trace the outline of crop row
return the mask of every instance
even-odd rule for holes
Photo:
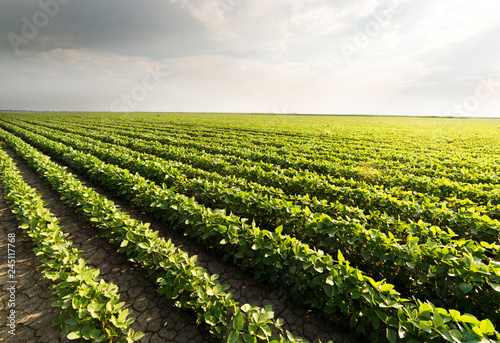
[[[331,141],[323,137],[319,138],[311,136],[300,136],[294,135],[290,138],[282,133],[278,135],[272,132],[252,131],[218,128],[216,129],[204,126],[194,125],[185,122],[181,123],[151,123],[139,121],[129,121],[125,123],[115,120],[91,120],[86,117],[84,121],[65,118],[66,125],[74,124],[76,128],[86,123],[103,127],[118,127],[136,132],[141,129],[146,132],[172,136],[180,138],[189,138],[199,140],[208,139],[226,145],[228,140],[237,140],[239,146],[250,148],[260,147],[279,149],[286,154],[298,152],[314,153],[316,155],[326,156],[334,149],[337,156],[349,161],[361,162],[372,161],[375,155],[377,160],[397,161],[406,165],[414,166],[413,172],[419,175],[435,176],[435,171],[446,171],[447,176],[457,173],[459,178],[463,178],[463,168],[480,172],[491,170],[495,174],[498,170],[497,165],[483,156],[479,159],[469,154],[450,155],[448,151],[442,152],[437,149],[429,149],[425,151],[425,157],[415,149],[411,149],[414,153],[409,153],[407,144],[401,146],[392,144],[388,144],[378,141],[376,145],[358,139],[354,140],[345,139]]]
[[[286,227],[290,219],[297,221],[302,217],[311,215],[306,207],[313,212],[325,213],[337,217],[343,217],[349,220],[354,219],[369,227],[379,229],[386,233],[390,232],[397,238],[402,238],[409,233],[422,239],[431,239],[443,244],[454,244],[451,240],[455,233],[448,230],[444,231],[420,220],[416,223],[407,223],[391,217],[375,209],[368,215],[364,215],[360,209],[347,206],[338,202],[330,203],[306,196],[286,195],[278,189],[262,186],[257,183],[238,178],[221,176],[216,173],[212,173],[178,162],[168,161],[146,153],[141,153],[116,145],[104,143],[93,139],[40,128],[31,125],[30,129],[51,138],[90,152],[94,151],[94,145],[102,148],[107,157],[99,155],[112,163],[126,163],[123,159],[124,154],[130,157],[125,167],[135,171],[139,171],[146,177],[160,183],[165,182],[170,185],[178,187],[180,193],[195,197],[199,201],[210,207],[223,207],[240,215],[255,221],[259,226],[270,229],[282,224]],[[113,154],[106,153],[108,149],[119,152],[120,160],[113,160]],[[136,166],[135,160],[142,160],[147,167]],[[472,216],[477,216],[480,212],[475,212]]]
[[[350,324],[360,333],[370,333],[372,341],[379,341],[382,332],[386,334],[390,342],[396,342],[398,331],[401,338],[407,336],[409,340],[426,341],[440,337],[451,342],[457,339],[467,340],[480,337],[488,341],[486,336],[493,335],[500,337],[489,320],[480,321],[471,315],[461,315],[459,311],[437,308],[430,303],[412,302],[400,297],[391,284],[375,281],[350,265],[339,251],[337,262],[329,256],[316,251],[296,240],[277,231],[273,233],[243,223],[235,216],[228,216],[221,212],[211,212],[194,201],[167,189],[159,189],[152,183],[147,182],[137,175],[133,175],[115,166],[106,165],[95,158],[68,148],[68,152],[58,157],[86,169],[89,176],[96,175],[95,180],[104,185],[116,184],[123,192],[128,189],[136,194],[130,198],[135,205],[152,206],[163,210],[163,219],[173,225],[183,228],[188,235],[195,237],[212,249],[220,251],[244,267],[250,267],[256,271],[256,276],[282,287],[283,291],[298,301],[303,301],[321,309],[333,319],[339,320],[338,311],[350,318]],[[6,138],[17,146],[26,145],[21,141],[2,131]],[[129,180],[125,184],[120,178]]]
[[[54,324],[59,324],[62,330],[60,338],[77,339],[98,342],[132,342],[142,339],[143,333],[135,331],[128,327],[134,322],[135,318],[128,318],[131,310],[122,308],[125,303],[119,301],[119,290],[117,286],[106,282],[99,277],[99,270],[88,266],[86,260],[81,257],[82,252],[72,247],[72,242],[65,239],[67,235],[58,223],[58,219],[50,213],[38,192],[26,184],[12,159],[0,148],[0,173],[6,194],[6,199],[10,201],[12,210],[19,222],[19,227],[25,230],[32,241],[37,258],[42,262],[41,266],[45,278],[52,280],[57,300],[53,305],[62,308],[59,316],[54,320]]]
[[[291,146],[275,149],[266,145],[262,150],[257,144],[246,148],[241,144],[241,136],[234,140],[223,136],[220,140],[198,137],[195,141],[191,136],[177,137],[128,128],[118,129],[115,125],[108,128],[107,132],[125,135],[133,138],[154,139],[162,143],[202,150],[217,155],[230,155],[257,162],[261,161],[280,166],[282,168],[305,169],[336,178],[343,178],[349,179],[354,177],[358,180],[365,180],[365,169],[372,164],[381,171],[369,182],[391,187],[402,185],[409,189],[421,192],[429,192],[444,197],[454,195],[453,190],[460,190],[466,186],[484,191],[494,190],[493,184],[499,183],[496,164],[489,164],[486,168],[468,165],[467,168],[458,168],[458,174],[453,171],[461,164],[454,163],[451,172],[449,168],[436,168],[436,164],[427,169],[424,164],[408,163],[401,163],[401,159],[395,159],[386,160],[374,155],[373,149],[368,150],[366,155],[360,153],[352,154],[352,150],[346,149],[344,154],[330,146],[318,151],[316,147],[309,149],[299,148],[295,149]],[[435,178],[441,178],[449,183],[447,188],[440,188],[437,194]],[[80,124],[94,131],[98,127],[103,130],[102,126]]]
[[[149,276],[158,286],[158,292],[165,295],[168,299],[175,299],[177,306],[194,311],[198,316],[198,322],[206,324],[214,335],[228,342],[303,342],[298,338],[294,338],[289,332],[286,337],[272,332],[272,328],[281,329],[282,319],[274,320],[274,314],[270,308],[263,309],[246,304],[241,306],[232,298],[232,294],[224,292],[229,286],[219,284],[217,275],[210,276],[205,269],[198,267],[196,256],[192,257],[175,248],[173,244],[158,237],[158,233],[149,229],[147,224],[140,223],[121,211],[110,201],[84,185],[63,168],[58,166],[47,157],[20,140],[3,132],[0,133],[7,142],[29,164],[61,195],[63,201],[75,209],[90,223],[100,229],[100,234],[117,246],[119,252],[126,254],[130,260],[140,265],[148,272]]]
[[[444,232],[438,232],[438,227],[427,231],[427,241],[419,244],[419,239],[406,231],[401,232],[401,236],[408,235],[405,239],[398,239],[391,233],[386,235],[375,227],[367,227],[355,221],[340,218],[334,219],[325,214],[315,213],[288,206],[278,199],[263,197],[255,193],[248,197],[238,197],[239,191],[199,179],[188,180],[173,168],[165,168],[166,161],[155,160],[154,156],[129,155],[127,149],[106,144],[96,145],[61,134],[58,140],[80,151],[88,152],[105,161],[138,173],[155,181],[164,182],[178,193],[186,194],[211,205],[224,207],[228,211],[243,217],[249,210],[259,217],[265,217],[269,226],[282,224],[285,232],[305,242],[332,252],[341,249],[350,262],[372,275],[377,275],[395,281],[399,289],[408,288],[408,292],[422,299],[452,299],[456,307],[475,314],[475,309],[482,309],[477,314],[488,314],[495,319],[498,311],[489,304],[500,300],[500,263],[490,260],[486,266],[483,261],[488,260],[491,255],[497,257],[498,246],[461,239],[456,241],[448,239],[444,246],[432,240],[434,234],[442,237],[441,241],[452,236]],[[18,132],[27,140],[53,153],[60,154],[64,153],[65,148],[37,135]],[[418,229],[425,232],[425,226],[419,225]],[[406,229],[417,231],[415,227],[407,226]],[[425,235],[419,231],[420,237]]]
[[[244,197],[241,202],[248,204],[254,204],[253,197],[278,198],[288,207],[297,206],[310,208],[313,212],[331,213],[336,215],[341,214],[363,221],[378,219],[378,214],[369,218],[358,208],[351,207],[338,203],[329,203],[325,200],[320,200],[316,198],[310,198],[307,194],[303,196],[287,195],[282,190],[271,187],[267,187],[245,179],[232,176],[223,176],[219,174],[192,167],[188,164],[176,161],[166,160],[151,154],[138,152],[123,146],[108,143],[91,138],[52,129],[42,128],[36,126],[16,123],[16,126],[5,125],[6,129],[23,132],[22,127],[51,139],[59,141],[83,149],[88,152],[93,152],[92,145],[112,149],[129,156],[133,159],[138,159],[149,164],[149,172],[147,177],[159,182],[174,182],[174,180],[165,179],[165,169],[179,177],[185,182],[189,179],[200,180],[206,180],[222,186],[226,189],[230,188],[239,190],[237,196]],[[250,221],[254,220],[261,226],[270,225],[265,222],[267,216],[256,216],[248,215],[262,213],[266,208],[249,208],[246,212]],[[191,195],[187,189],[180,193]],[[203,192],[199,189],[195,191],[198,195]],[[129,168],[134,168],[132,163]],[[215,189],[213,194],[218,193]]]
[[[399,234],[411,230],[411,233],[425,239],[429,237],[440,237],[439,241],[444,242],[449,237],[454,237],[449,233],[435,228],[422,230],[422,222],[417,229],[414,224],[408,224],[383,215],[377,211],[369,215],[364,215],[363,211],[358,208],[346,206],[338,202],[332,203],[314,198],[310,198],[307,194],[303,196],[287,195],[280,190],[272,187],[266,187],[254,182],[241,178],[223,176],[196,168],[181,162],[166,160],[151,154],[138,152],[125,147],[104,142],[86,137],[38,127],[23,125],[24,127],[53,140],[59,141],[90,153],[102,151],[105,155],[97,156],[106,159],[111,163],[125,163],[123,156],[129,156],[129,163],[124,167],[135,172],[137,167],[135,161],[141,161],[142,165],[147,164],[147,168],[140,169],[143,173],[148,172],[144,176],[151,179],[160,184],[163,182],[183,188],[179,193],[197,197],[197,200],[211,207],[215,206],[219,207],[226,206],[238,201],[239,205],[226,210],[236,211],[251,221],[255,220],[259,226],[270,229],[280,225],[285,225],[291,214],[301,211],[307,207],[313,212],[319,212],[358,220],[363,223],[367,222],[391,232],[399,239]],[[5,128],[19,133],[27,132],[17,126],[4,125]],[[115,154],[106,154],[107,149],[119,152],[120,160],[111,160]],[[221,197],[221,193],[225,194],[229,192],[233,195],[229,198]],[[268,201],[274,201],[270,206],[266,206]],[[287,213],[280,214],[283,210]]]
[[[500,216],[498,205],[474,206],[470,200],[455,201],[453,208],[447,208],[454,202],[441,202],[437,199],[421,194],[420,201],[414,201],[414,192],[406,192],[395,190],[386,190],[370,187],[340,187],[330,183],[327,177],[307,172],[299,172],[294,170],[270,171],[263,170],[259,165],[251,165],[245,164],[235,165],[226,161],[202,154],[164,145],[160,143],[135,139],[123,139],[95,132],[85,132],[84,135],[130,148],[140,152],[149,153],[167,159],[187,163],[194,167],[228,176],[236,176],[258,183],[272,187],[281,188],[288,194],[305,194],[332,202],[339,202],[348,206],[357,206],[364,209],[365,213],[372,211],[383,211],[396,218],[416,221],[423,220],[446,229],[450,229],[461,237],[474,239],[480,241],[493,242],[497,241],[500,229],[500,222],[494,218]]]
[[[448,230],[444,230],[421,221],[417,223],[407,223],[393,218],[376,211],[366,215],[359,208],[347,206],[338,202],[330,203],[306,196],[287,195],[278,189],[266,187],[254,182],[250,182],[242,178],[226,177],[205,171],[180,162],[166,160],[151,154],[138,152],[128,148],[73,134],[66,134],[59,131],[30,126],[23,126],[46,137],[69,145],[79,150],[89,152],[113,164],[117,164],[134,172],[138,172],[142,175],[160,184],[165,183],[170,186],[175,186],[178,192],[190,196],[195,196],[198,201],[209,207],[224,208],[256,222],[260,226],[270,230],[280,225],[287,226],[288,220],[292,217],[299,217],[298,220],[307,221],[302,215],[311,215],[315,212],[328,214],[334,217],[344,218],[348,220],[354,219],[362,223],[381,230],[386,233],[390,232],[397,238],[402,238],[409,233],[422,239],[431,239],[443,244],[453,244],[454,233]],[[6,125],[5,127],[18,133],[28,132],[18,127]]]
[[[338,185],[348,185],[351,179],[378,184],[388,187],[404,186],[408,190],[432,194],[443,199],[454,196],[471,198],[485,201],[485,192],[493,192],[493,199],[498,199],[500,194],[494,184],[498,183],[498,174],[496,169],[488,171],[497,164],[490,163],[488,168],[468,165],[467,168],[459,168],[456,174],[453,170],[457,168],[457,163],[447,168],[436,168],[435,164],[428,168],[423,163],[403,163],[399,160],[384,160],[378,156],[374,157],[372,150],[364,157],[360,153],[353,154],[348,149],[344,155],[336,149],[333,153],[332,147],[325,151],[314,150],[304,154],[301,149],[294,149],[290,147],[275,149],[266,145],[262,150],[257,144],[246,148],[241,143],[241,137],[232,140],[225,137],[218,141],[208,138],[177,137],[140,130],[127,128],[120,129],[115,126],[107,128],[102,124],[93,124],[80,123],[79,127],[94,131],[98,129],[102,134],[107,133],[123,135],[133,138],[152,140],[189,149],[202,150],[218,156],[219,155],[276,165],[284,169],[289,168],[300,170],[309,170],[335,178]],[[375,169],[379,169],[368,180],[366,173]]]

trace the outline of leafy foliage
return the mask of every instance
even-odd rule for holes
[[[297,142],[304,138],[270,134],[264,140],[272,147],[262,154],[251,143],[240,149],[236,139],[223,147],[208,139],[197,142],[172,126],[164,130],[138,123],[119,129],[115,122],[99,132],[96,125],[84,120],[77,123],[89,129],[79,136],[62,133],[75,131],[71,125],[30,119],[44,137],[23,129],[35,130],[33,126],[13,119],[16,126],[2,122],[2,126],[122,197],[138,208],[149,212],[244,268],[253,271],[256,277],[278,287],[294,300],[322,310],[330,318],[345,323],[344,318],[349,318],[349,325],[373,341],[491,341],[500,337],[495,327],[499,314],[498,306],[489,306],[499,301],[498,222],[498,192],[495,166],[485,166],[489,171],[480,174],[466,161],[446,161],[436,154],[426,165],[411,172],[396,170],[397,163],[408,158],[396,152],[377,158],[376,165],[353,165],[354,159],[372,155],[367,147],[359,147],[358,154],[318,157],[318,151],[327,147],[308,146],[304,153],[288,151],[284,142]],[[246,315],[245,306],[234,308],[224,325],[231,325],[233,330],[224,337],[230,341],[269,337],[267,326],[257,327],[259,314]],[[136,242],[126,236],[121,242],[122,248],[156,254],[146,242]],[[230,131],[203,130],[216,140],[227,142]],[[170,297],[184,299],[181,284],[164,293]],[[216,311],[204,316],[204,322],[217,328],[216,319],[221,313]],[[91,221],[100,223],[97,213],[103,212],[100,207]],[[447,174],[441,165],[451,165],[452,172]],[[436,301],[454,308],[447,309],[436,306]],[[219,292],[219,287],[212,287],[208,295]],[[142,256],[133,260],[141,263],[148,258]],[[169,278],[158,279],[167,286]],[[463,165],[457,173],[454,165]],[[398,291],[413,296],[403,297]]]
[[[304,342],[299,338],[295,338],[288,333],[286,337],[280,334],[282,321],[274,318],[274,314],[270,308],[262,309],[257,307],[241,306],[226,291],[228,287],[217,282],[217,275],[210,276],[205,269],[198,267],[196,258],[176,249],[171,242],[165,242],[156,232],[149,229],[149,225],[138,222],[116,208],[112,202],[84,185],[61,167],[52,162],[50,158],[13,136],[2,130],[0,134],[45,180],[61,194],[62,200],[82,214],[86,220],[98,227],[102,235],[117,245],[118,251],[126,254],[130,260],[142,266],[158,286],[158,292],[175,301],[176,306],[196,311],[199,323],[204,323],[215,336],[233,342]],[[61,300],[57,304],[67,309],[102,319],[100,312],[117,313],[106,319],[116,327],[123,328],[131,324],[132,320],[126,319],[128,311],[119,311],[123,305],[112,299],[107,303],[86,299],[93,293],[81,292],[74,288],[67,287],[57,293]],[[81,329],[72,331],[74,318],[62,317],[57,323],[69,325],[69,329],[64,329],[63,334],[72,339],[89,337],[98,341],[101,339],[93,328],[85,323]],[[83,271],[80,261],[76,273],[84,273],[78,277],[64,275],[66,282],[84,281],[94,274]],[[140,334],[129,331],[127,339],[139,338]],[[54,249],[48,243],[44,249]],[[110,290],[103,288],[104,294]],[[111,331],[105,331],[111,336]]]
[[[46,207],[39,193],[26,184],[11,158],[4,151],[0,149],[0,175],[13,211],[18,219],[20,228],[26,230],[27,234],[32,240],[37,258],[42,262],[41,266],[45,277],[53,281],[57,300],[53,305],[62,309],[58,317],[54,320],[54,324],[60,325],[62,329],[61,338],[80,339],[96,342],[133,342],[142,338],[143,334],[128,328],[136,319],[128,317],[131,311],[122,309],[124,303],[119,303],[119,291],[117,286],[106,282],[99,277],[99,270],[87,266],[79,250],[72,248],[72,242],[65,240],[68,234],[64,233],[58,223],[58,219],[53,216]]]

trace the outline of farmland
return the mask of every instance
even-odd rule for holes
[[[182,114],[0,113],[0,158],[1,190],[18,221],[18,236],[25,232],[41,262],[44,276],[52,281],[60,313],[55,322],[66,338],[100,341],[153,341],[148,325],[141,325],[141,311],[118,299],[123,287],[100,276],[98,267],[69,241],[59,217],[50,211],[50,203],[61,202],[73,218],[84,221],[103,245],[109,244],[109,256],[120,255],[143,273],[146,284],[171,306],[192,316],[192,326],[201,327],[200,337],[186,341],[271,342],[331,341],[408,342],[495,342],[500,340],[500,149],[500,120],[477,119],[230,114]],[[260,289],[259,295],[245,296],[246,283]],[[29,186],[28,174],[38,181]],[[224,265],[213,272],[212,263]]]

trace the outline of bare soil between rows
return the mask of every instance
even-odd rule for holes
[[[60,200],[58,194],[49,187],[26,163],[16,156],[10,148],[6,148],[7,153],[13,158],[28,184],[39,191],[51,212],[59,218],[61,224],[76,248],[83,251],[83,257],[88,260],[88,264],[99,269],[103,280],[117,284],[121,295],[120,300],[126,303],[125,307],[132,310],[131,316],[137,319],[131,327],[146,334],[141,342],[177,342],[181,343],[202,342],[218,342],[204,328],[196,325],[196,319],[193,313],[176,308],[171,301],[156,293],[156,287],[139,266],[130,262],[103,238],[97,236],[97,229],[90,225]],[[222,260],[199,246],[197,242],[170,229],[150,216],[135,210],[109,192],[80,177],[80,180],[114,202],[120,209],[139,221],[151,223],[151,229],[158,231],[165,240],[171,239],[175,246],[191,255],[198,255],[199,266],[206,268],[212,274],[220,274],[219,282],[230,285],[229,290],[237,301],[263,307],[271,304],[276,316],[285,319],[284,329],[311,342],[325,342],[332,340],[337,343],[364,342],[361,338],[333,325],[319,314],[306,308],[293,304],[282,296],[281,291],[271,289],[261,284],[235,266]],[[58,309],[49,305],[56,300],[49,287],[51,282],[42,278],[37,261],[28,238],[22,238],[15,219],[8,209],[2,193],[0,199],[1,229],[0,248],[2,256],[0,260],[0,274],[2,298],[7,297],[7,232],[17,232],[16,263],[18,286],[16,297],[16,332],[24,334],[13,336],[9,334],[3,319],[7,309],[6,301],[2,301],[0,305],[2,319],[0,333],[0,340],[7,342],[61,342],[58,327],[51,324],[53,318],[57,317]],[[74,175],[79,175],[69,168]]]

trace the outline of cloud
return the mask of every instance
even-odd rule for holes
[[[0,63],[0,72],[3,76],[0,85],[0,100],[4,108],[22,108],[34,110],[38,109],[47,110],[109,110],[113,100],[125,92],[129,92],[133,87],[141,83],[143,78],[153,69],[161,69],[163,73],[168,73],[168,66],[146,57],[122,56],[75,49],[55,49],[42,52],[22,52],[14,57],[4,53],[0,53],[0,58],[8,63]]]
[[[191,53],[195,50],[207,46],[203,42],[206,37],[205,28],[183,10],[165,0],[148,0],[140,3],[132,0],[112,0],[106,1],[88,0],[84,1],[71,1],[65,5],[61,5],[57,15],[51,17],[47,24],[39,28],[38,32],[35,37],[19,47],[23,51],[40,51],[60,48],[69,49],[83,49],[124,55],[163,56],[167,55],[174,56]],[[9,31],[22,36],[23,20],[32,21],[33,15],[42,10],[35,1],[19,0],[20,5],[15,4],[17,0],[7,0],[6,10],[2,9],[0,16],[0,49],[5,52],[13,52],[10,44],[6,38]]]
[[[177,4],[191,14],[191,16],[197,20],[212,32],[211,38],[218,40],[222,40],[235,37],[235,33],[231,30],[225,17],[225,15],[232,6],[223,0],[170,0],[172,4]]]
[[[146,0],[69,1],[25,44],[15,53],[7,37],[9,32],[22,34],[24,18],[30,21],[41,8],[37,2],[29,0],[4,0],[0,17],[0,102],[7,108],[79,109],[106,110],[116,97],[140,84],[151,66],[160,66],[169,75],[140,105],[139,110],[212,111],[277,111],[332,113],[390,113],[435,114],[474,91],[476,80],[499,72],[500,47],[496,42],[500,28],[500,14],[495,1],[432,0],[361,0],[354,2],[335,0]],[[356,50],[348,57],[345,52],[346,44],[353,44]],[[493,96],[488,102],[489,110],[500,102]],[[388,15],[387,11],[395,4],[399,7]]]

